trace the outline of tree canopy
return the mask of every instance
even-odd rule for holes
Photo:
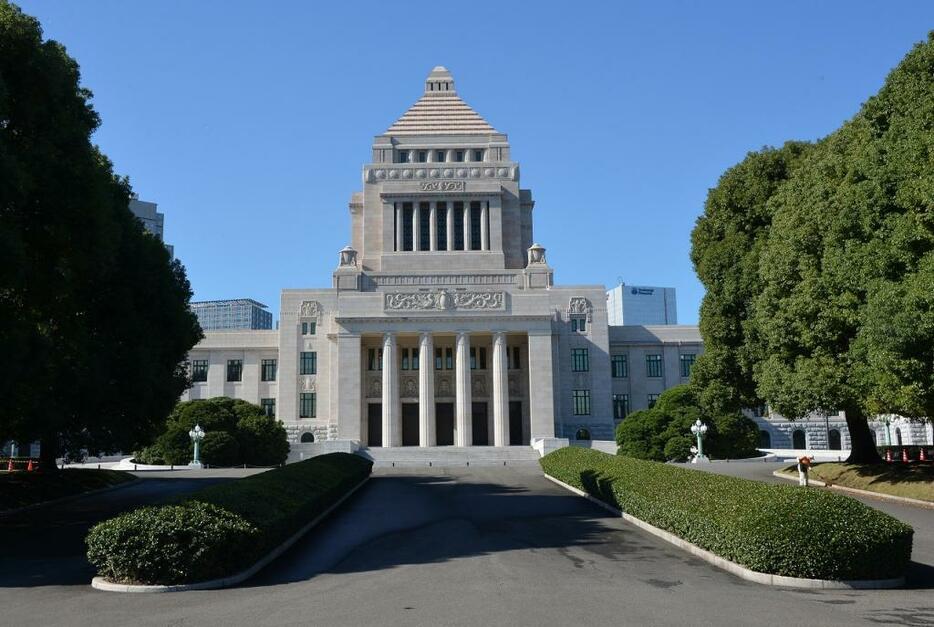
[[[934,312],[930,288],[934,280],[934,35],[913,49],[886,80],[882,89],[865,103],[857,115],[832,134],[812,145],[793,144],[748,155],[746,160],[726,173],[710,194],[693,235],[692,260],[708,291],[700,312],[706,353],[699,361],[694,382],[703,401],[738,406],[763,400],[791,420],[815,411],[845,410],[853,448],[850,461],[866,462],[878,460],[866,419],[874,412],[891,412],[913,417],[930,416],[934,403]]]
[[[91,92],[81,86],[78,65],[57,41],[43,41],[39,23],[10,3],[0,0],[0,317],[4,322],[0,327],[0,393],[5,405],[0,417],[0,439],[41,440],[43,457],[49,459],[62,452],[129,450],[151,438],[188,384],[183,361],[188,351],[201,337],[200,327],[188,307],[191,291],[182,265],[170,257],[161,241],[146,232],[127,206],[132,193],[127,179],[115,176],[111,163],[90,140],[101,120],[90,104]]]

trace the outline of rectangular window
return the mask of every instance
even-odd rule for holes
[[[376,370],[376,357],[375,359],[376,350],[371,348],[372,349],[368,349],[368,354],[367,352],[368,357],[367,361],[368,365],[368,370],[372,371]]]
[[[479,357],[479,370],[487,370],[487,351],[486,347],[479,347],[478,351]]]
[[[573,390],[573,398],[574,406],[573,411],[574,415],[590,415],[591,411],[590,402],[591,398],[590,394],[590,390]]]
[[[446,160],[446,152],[443,150],[439,150],[437,151],[436,152],[436,156],[435,161],[438,162],[445,162]]]
[[[447,250],[447,202],[437,202],[436,215],[437,228],[436,232],[437,244],[437,250]]]
[[[648,394],[647,396],[648,404],[648,408],[651,408],[650,409],[654,407],[658,399],[659,395],[657,394]]]
[[[402,209],[403,223],[402,227],[403,235],[403,251],[410,251],[414,250],[413,246],[414,242],[413,223],[412,225],[413,208],[412,203],[403,203],[403,211]]]
[[[419,220],[419,249],[424,251],[430,249],[430,206],[428,202],[420,203]]]
[[[611,362],[611,372],[613,378],[624,378],[628,377],[628,360],[627,355],[623,354],[612,355]]]
[[[398,150],[397,153],[397,163],[409,163],[409,152],[404,150]]]
[[[236,359],[238,360],[227,360],[227,382],[239,382],[242,378],[242,360]]]
[[[435,370],[441,370],[443,366],[442,348],[435,348]]]
[[[301,327],[301,331],[303,336],[314,335],[316,334],[316,324],[315,320],[310,322],[302,322]]]
[[[473,153],[473,160],[478,162],[483,161],[483,150],[474,150]]]
[[[418,151],[417,156],[418,162],[422,163],[427,162],[427,158],[428,154],[427,151]]]
[[[302,418],[316,418],[316,393],[303,393],[300,394],[300,401],[299,416]]]
[[[481,218],[482,216],[480,203],[478,201],[470,202],[470,237],[471,241],[469,247],[470,250],[480,250],[482,242],[481,227]]]
[[[648,354],[646,357],[646,376],[652,378],[659,378],[663,376],[663,367],[662,356],[659,354]]]
[[[277,367],[277,359],[263,359],[261,363],[261,381],[276,381]]]
[[[509,363],[509,369],[513,369],[517,370],[521,368],[521,358],[520,347],[512,347],[507,350],[508,361]]]
[[[458,150],[454,152],[454,161],[457,162],[463,162],[465,153],[463,150]]]
[[[273,398],[264,398],[260,400],[260,405],[264,412],[266,416],[271,417],[275,417],[276,414],[275,411],[276,400]]]
[[[401,370],[409,370],[409,349],[403,348],[401,351]]]
[[[300,359],[300,375],[316,375],[316,352],[301,352]]]
[[[571,328],[572,332],[586,332],[586,317],[572,317],[570,323],[571,321]]]
[[[469,352],[470,362],[470,369],[473,370],[477,369],[477,365],[476,350],[478,350],[474,347],[471,347]]]
[[[613,394],[613,405],[614,419],[620,420],[626,417],[629,412],[629,394]]]
[[[191,363],[191,378],[192,382],[203,382],[207,381],[208,369],[208,360],[193,360]]]
[[[454,202],[454,211],[454,223],[453,227],[454,233],[454,250],[465,250],[463,233],[464,217],[464,202]]]
[[[445,369],[450,370],[454,368],[453,361],[453,348],[445,348]]]
[[[690,377],[691,371],[696,359],[696,354],[680,354],[680,373],[682,378]]]
[[[589,351],[585,348],[576,348],[572,350],[572,371],[577,372],[585,372],[589,371]]]
[[[420,352],[418,348],[413,348],[411,358],[411,369],[417,371],[419,367]]]

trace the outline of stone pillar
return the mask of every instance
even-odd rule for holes
[[[364,426],[361,411],[361,393],[362,346],[360,334],[338,333],[336,339],[337,368],[332,371],[336,373],[336,386],[332,387],[331,407],[336,407],[336,416],[331,416],[331,422],[336,419],[339,439],[365,441]]]
[[[454,239],[454,213],[453,202],[448,201],[446,207],[447,207],[446,226],[446,247],[449,252],[455,250]]]
[[[509,430],[508,426],[509,416],[508,373],[508,361],[506,335],[504,332],[495,332],[493,336],[492,365],[493,378],[492,383],[493,394],[492,398],[493,404],[493,440],[494,446],[507,446],[509,442]]]
[[[404,212],[401,203],[395,203],[395,227],[396,231],[395,233],[396,251],[401,253],[404,249],[404,242],[403,235],[404,231],[403,224]]]
[[[434,352],[432,334],[427,332],[421,334],[419,344],[419,445],[423,447],[430,446],[436,446],[437,442],[436,436],[434,372]]]
[[[437,240],[437,201],[431,201],[430,204],[429,223],[430,237],[430,251],[436,251],[438,247]]]
[[[555,437],[555,418],[552,339],[550,331],[529,331],[528,365],[529,381],[531,439]]]
[[[458,332],[456,340],[456,376],[455,393],[456,397],[455,408],[455,445],[461,447],[472,446],[472,401],[470,357],[470,335],[466,332]]]
[[[490,248],[489,236],[488,219],[489,215],[488,204],[487,202],[481,202],[481,250],[488,251]]]
[[[470,202],[465,200],[464,205],[463,230],[464,248],[465,252],[471,250],[470,225]]]
[[[399,383],[398,362],[396,352],[397,347],[395,335],[391,333],[385,333],[383,339],[382,382],[382,443],[384,447],[392,447],[401,446],[401,400],[399,392]]]
[[[413,242],[412,251],[420,251],[420,213],[419,202],[415,201],[413,202],[412,223],[412,230]]]

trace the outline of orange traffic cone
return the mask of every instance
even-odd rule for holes
[[[901,452],[901,458],[902,462],[907,463],[909,462],[909,457],[907,449],[903,448]]]
[[[919,454],[919,461],[923,462],[927,460],[926,449],[923,445],[920,449]]]
[[[891,449],[887,449],[885,452],[885,461],[889,463],[893,461]]]
[[[14,471],[14,462],[11,456],[8,461],[7,470],[10,472]]]
[[[27,469],[26,467],[27,472],[32,472],[34,469],[34,463],[32,459],[29,459],[27,465]]]

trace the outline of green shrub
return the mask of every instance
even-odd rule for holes
[[[289,454],[289,446],[286,431],[281,422],[272,417],[261,415],[249,415],[240,419],[237,424],[237,432],[243,464],[259,466],[272,466],[284,464]]]
[[[756,571],[785,576],[839,580],[882,579],[903,576],[910,558],[913,531],[910,526],[850,498],[822,490],[769,484],[603,453],[570,446],[549,454],[540,460],[546,473],[650,524],[670,532],[698,546]]]
[[[96,525],[89,533],[87,539],[89,561],[97,567],[98,574],[112,581],[148,584],[174,584],[222,577],[257,559],[256,546],[259,530],[239,516],[207,503],[189,502],[178,505],[142,508]]]
[[[206,464],[213,466],[232,466],[240,463],[241,455],[241,450],[238,441],[229,433],[222,431],[213,431],[206,434],[201,444],[201,460]]]
[[[237,480],[214,485],[193,494],[179,504],[137,510],[98,524],[87,534],[88,558],[102,576],[114,582],[167,584],[190,583],[233,574],[248,567],[336,502],[370,473],[372,462],[356,455],[332,453]],[[183,552],[198,548],[196,557],[188,558]]]
[[[162,465],[166,464],[165,458],[160,446],[158,444],[154,444],[144,448],[134,454],[133,462],[143,464]]]

